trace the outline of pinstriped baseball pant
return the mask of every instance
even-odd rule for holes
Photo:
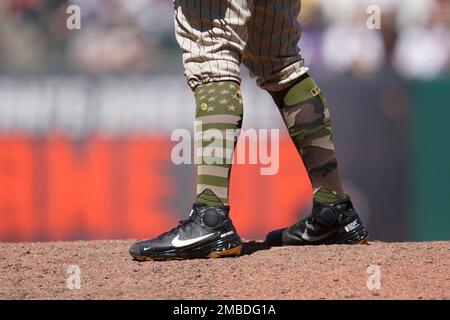
[[[298,47],[301,31],[297,18],[300,12],[300,0],[174,0],[176,37],[181,49],[186,78],[189,85],[193,90],[197,85],[215,81],[222,81],[231,80],[240,83],[240,64],[243,63],[254,77],[261,88],[273,92],[281,90],[287,87],[296,79],[309,69],[305,66]]]

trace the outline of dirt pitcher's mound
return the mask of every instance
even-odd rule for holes
[[[81,241],[77,242],[42,243],[0,243],[0,299],[201,299],[440,299],[450,299],[450,242],[396,243],[386,243],[374,242],[369,245],[267,248],[260,243],[246,243],[242,257],[236,258],[158,262],[135,262],[128,256],[127,249],[132,241]]]

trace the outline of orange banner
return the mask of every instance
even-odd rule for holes
[[[175,226],[178,220],[187,216],[190,208],[178,213],[174,205],[179,199],[179,195],[194,192],[194,167],[186,167],[192,172],[191,179],[180,186],[175,167],[170,158],[172,144],[167,137],[123,138],[119,139],[94,137],[81,142],[56,135],[42,139],[30,137],[4,136],[0,138],[0,241],[42,241],[88,239],[143,238],[154,236]],[[294,222],[310,203],[312,190],[306,173],[299,157],[289,137],[282,137],[280,144],[280,166],[277,175],[260,176],[260,165],[238,164],[233,167],[230,199],[232,219],[243,238],[262,238],[268,230]]]

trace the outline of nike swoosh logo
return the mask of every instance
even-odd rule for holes
[[[144,247],[143,250],[146,251],[150,249],[152,247]]]
[[[180,235],[178,235],[172,240],[172,244],[173,246],[178,248],[188,246],[203,240],[213,235],[214,235],[214,233],[210,233],[202,236],[190,239],[185,240],[181,240],[179,239]]]

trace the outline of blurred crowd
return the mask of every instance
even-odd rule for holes
[[[0,71],[6,73],[87,73],[92,74],[125,73],[178,72],[181,67],[181,60],[173,29],[173,5],[171,0],[1,0],[0,5]],[[363,77],[374,75],[385,70],[395,70],[404,77],[427,79],[450,74],[450,0],[302,0],[302,12],[299,18],[303,29],[302,38],[299,44],[307,65],[313,67],[315,73],[350,73]],[[71,3],[81,7],[81,30],[68,30],[66,26],[67,8]],[[378,11],[381,15],[379,28],[377,28]]]

